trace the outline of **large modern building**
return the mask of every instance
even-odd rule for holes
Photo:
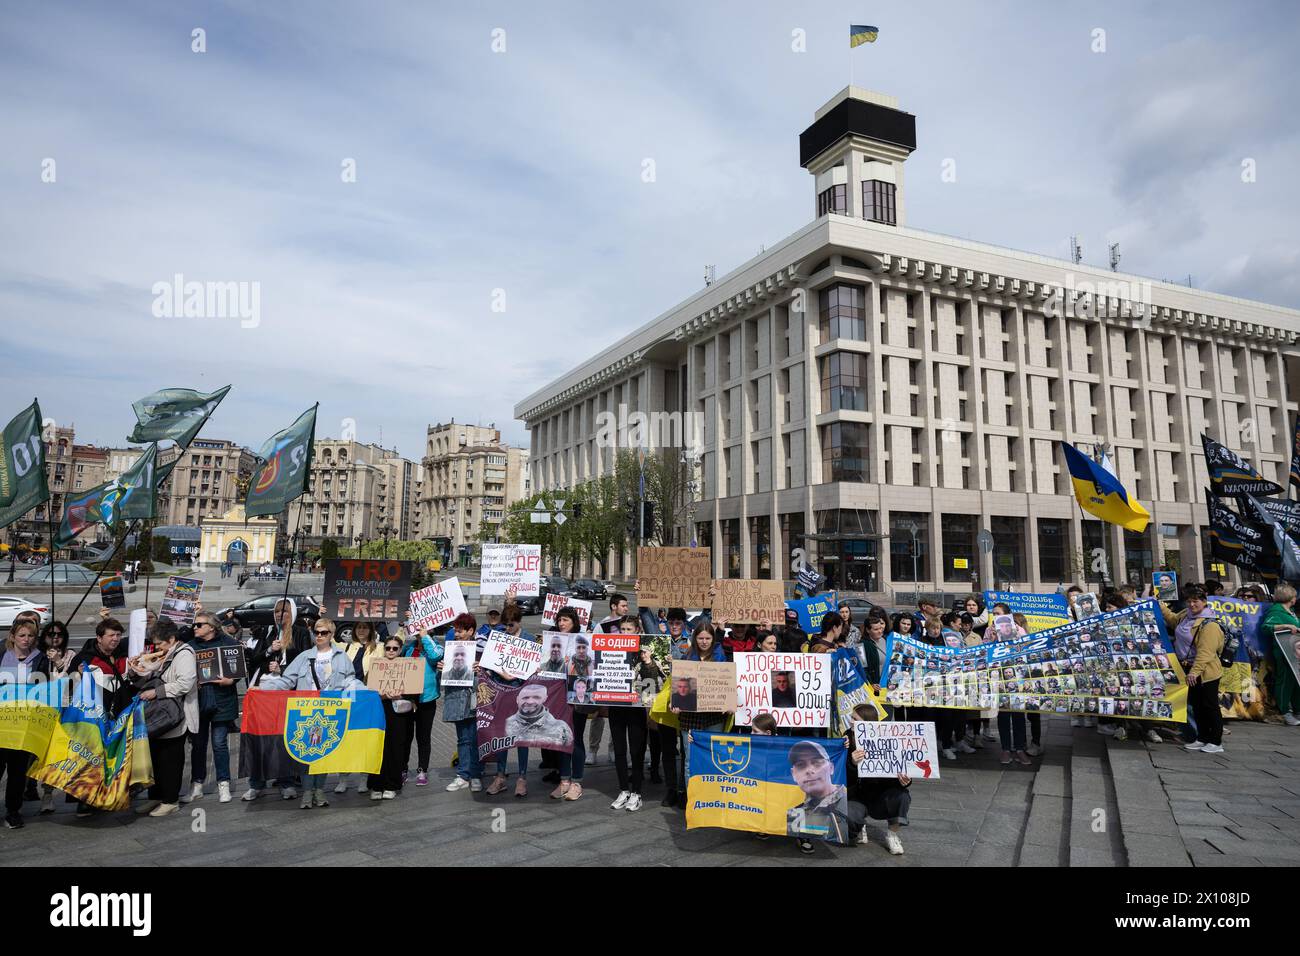
[[[530,428],[533,490],[570,487],[612,467],[613,451],[597,441],[601,412],[695,413],[704,421],[696,500],[687,504],[692,526],[673,529],[668,540],[712,546],[718,576],[791,578],[791,549],[802,547],[835,588],[864,591],[961,590],[972,585],[1044,589],[1068,580],[1143,579],[1157,566],[1181,567],[1186,580],[1239,575],[1208,560],[1201,433],[1208,433],[1249,459],[1267,477],[1286,483],[1291,418],[1300,386],[1300,312],[906,227],[904,167],[916,144],[914,119],[891,97],[849,87],[821,108],[800,138],[800,163],[813,176],[815,217],[808,225],[517,404],[514,414]],[[1154,516],[1146,533],[1136,534],[1080,515],[1058,442],[1107,446],[1124,485]],[[614,574],[634,575],[630,547],[614,559]]]
[[[426,453],[422,463],[423,471],[421,518],[422,536],[439,544],[449,558],[460,563],[468,561],[474,545],[494,537],[508,507],[527,494],[527,451],[503,444],[499,430],[492,426],[458,424],[453,421],[428,426]]]

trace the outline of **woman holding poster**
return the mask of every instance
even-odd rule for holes
[[[608,707],[608,718],[620,791],[610,808],[617,810],[638,811],[643,806],[641,793],[645,757],[647,726],[647,711],[644,705],[630,706],[624,705]],[[637,618],[629,615],[620,622],[620,633],[631,636],[639,635],[640,627]],[[639,673],[644,657],[638,648],[633,669]],[[640,686],[635,677],[633,687]],[[629,772],[629,754],[631,765]]]
[[[380,695],[386,722],[382,762],[379,774],[367,776],[357,792],[365,792],[367,783],[371,793],[371,800],[376,801],[395,798],[403,787],[403,776],[409,756],[409,742],[412,722],[416,707],[416,695],[404,696],[394,691],[385,691]],[[381,649],[385,660],[395,660],[401,655],[403,644],[400,636],[386,638]],[[342,774],[338,787],[343,787]]]
[[[443,692],[443,720],[455,724],[457,743],[457,777],[445,788],[452,792],[469,787],[474,793],[482,790],[482,768],[477,757],[476,716],[477,687],[472,685],[444,687]],[[453,640],[458,641],[475,641],[477,626],[476,618],[471,613],[462,613],[452,621]],[[443,673],[445,661],[439,660],[435,666]],[[475,661],[471,670],[477,676],[478,666]]]
[[[678,716],[681,736],[680,742],[685,761],[684,779],[689,782],[690,776],[689,756],[690,750],[690,733],[695,730],[714,732],[723,730],[731,712],[685,711],[672,707],[671,711]],[[721,645],[716,627],[706,622],[698,625],[692,633],[689,651],[685,659],[691,661],[726,662],[726,656]],[[826,616],[839,617],[832,612]]]
[[[407,764],[412,741],[416,745],[418,758],[416,786],[426,786],[428,782],[428,769],[431,753],[431,733],[436,714],[439,689],[437,664],[442,660],[444,650],[442,642],[434,640],[427,635],[419,634],[408,637],[401,656],[421,658],[425,661],[423,691],[417,704],[414,719],[414,731],[407,747]]]

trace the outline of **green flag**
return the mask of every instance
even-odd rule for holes
[[[207,395],[190,389],[174,388],[163,389],[134,402],[133,407],[139,423],[128,438],[129,442],[145,442],[172,439],[182,448],[188,446],[213,411],[229,391],[230,386],[226,386]]]
[[[0,464],[0,528],[4,528],[18,520],[34,507],[50,498],[45,467],[45,446],[41,434],[42,418],[38,402],[34,402],[12,420],[0,435],[0,450],[3,454]]]
[[[155,442],[145,452],[132,468],[118,477],[78,495],[66,497],[63,516],[54,543],[55,550],[71,546],[82,532],[99,522],[111,531],[121,520],[150,519],[154,517],[156,497],[156,480],[154,476],[158,446]]]
[[[305,412],[290,426],[272,436],[264,445],[259,454],[260,463],[251,476],[245,504],[246,517],[278,515],[290,502],[304,493],[309,474],[313,448],[317,405]]]

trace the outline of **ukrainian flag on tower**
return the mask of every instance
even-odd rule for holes
[[[862,25],[851,25],[850,30],[850,46],[853,48],[864,43],[874,43],[878,35],[878,28],[874,26]]]
[[[1070,444],[1062,442],[1076,498],[1083,510],[1106,522],[1117,524],[1131,531],[1143,532],[1151,520],[1150,515],[1142,505],[1129,497],[1126,491],[1114,475]]]

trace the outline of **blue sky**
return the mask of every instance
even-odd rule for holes
[[[359,436],[419,458],[430,421],[495,422],[509,441],[526,444],[526,430],[510,418],[513,403],[698,289],[706,262],[723,274],[814,218],[812,178],[798,166],[797,138],[819,106],[849,82],[892,94],[917,117],[918,147],[906,169],[909,226],[1063,258],[1077,233],[1089,264],[1104,265],[1107,242],[1120,240],[1125,271],[1300,308],[1300,189],[1294,175],[1300,130],[1288,97],[1299,86],[1300,11],[1294,5],[942,3],[881,5],[765,3],[491,3],[8,3],[1,41],[0,318],[11,414],[37,394],[47,417],[76,424],[78,440],[119,446],[133,424],[130,402],[159,387],[235,385],[203,434],[257,446],[319,400],[319,437],[338,437],[342,419],[355,419]],[[179,273],[189,280],[258,283],[260,324],[244,329],[236,318],[160,318],[153,315],[154,285]],[[848,23],[878,25],[878,43],[848,50]],[[191,52],[193,29],[206,30],[206,53]],[[1256,182],[1240,181],[1244,158],[1255,160]],[[943,160],[956,160],[956,182],[940,180]],[[792,30],[806,31],[806,53],[792,51]],[[1105,29],[1105,53],[1092,52],[1095,28]],[[356,182],[341,181],[346,159],[356,160]],[[55,182],[41,182],[44,160],[55,160]],[[505,53],[492,52],[495,28],[505,30]],[[641,180],[644,159],[655,160],[655,182]],[[505,312],[492,311],[496,289],[505,290]]]

